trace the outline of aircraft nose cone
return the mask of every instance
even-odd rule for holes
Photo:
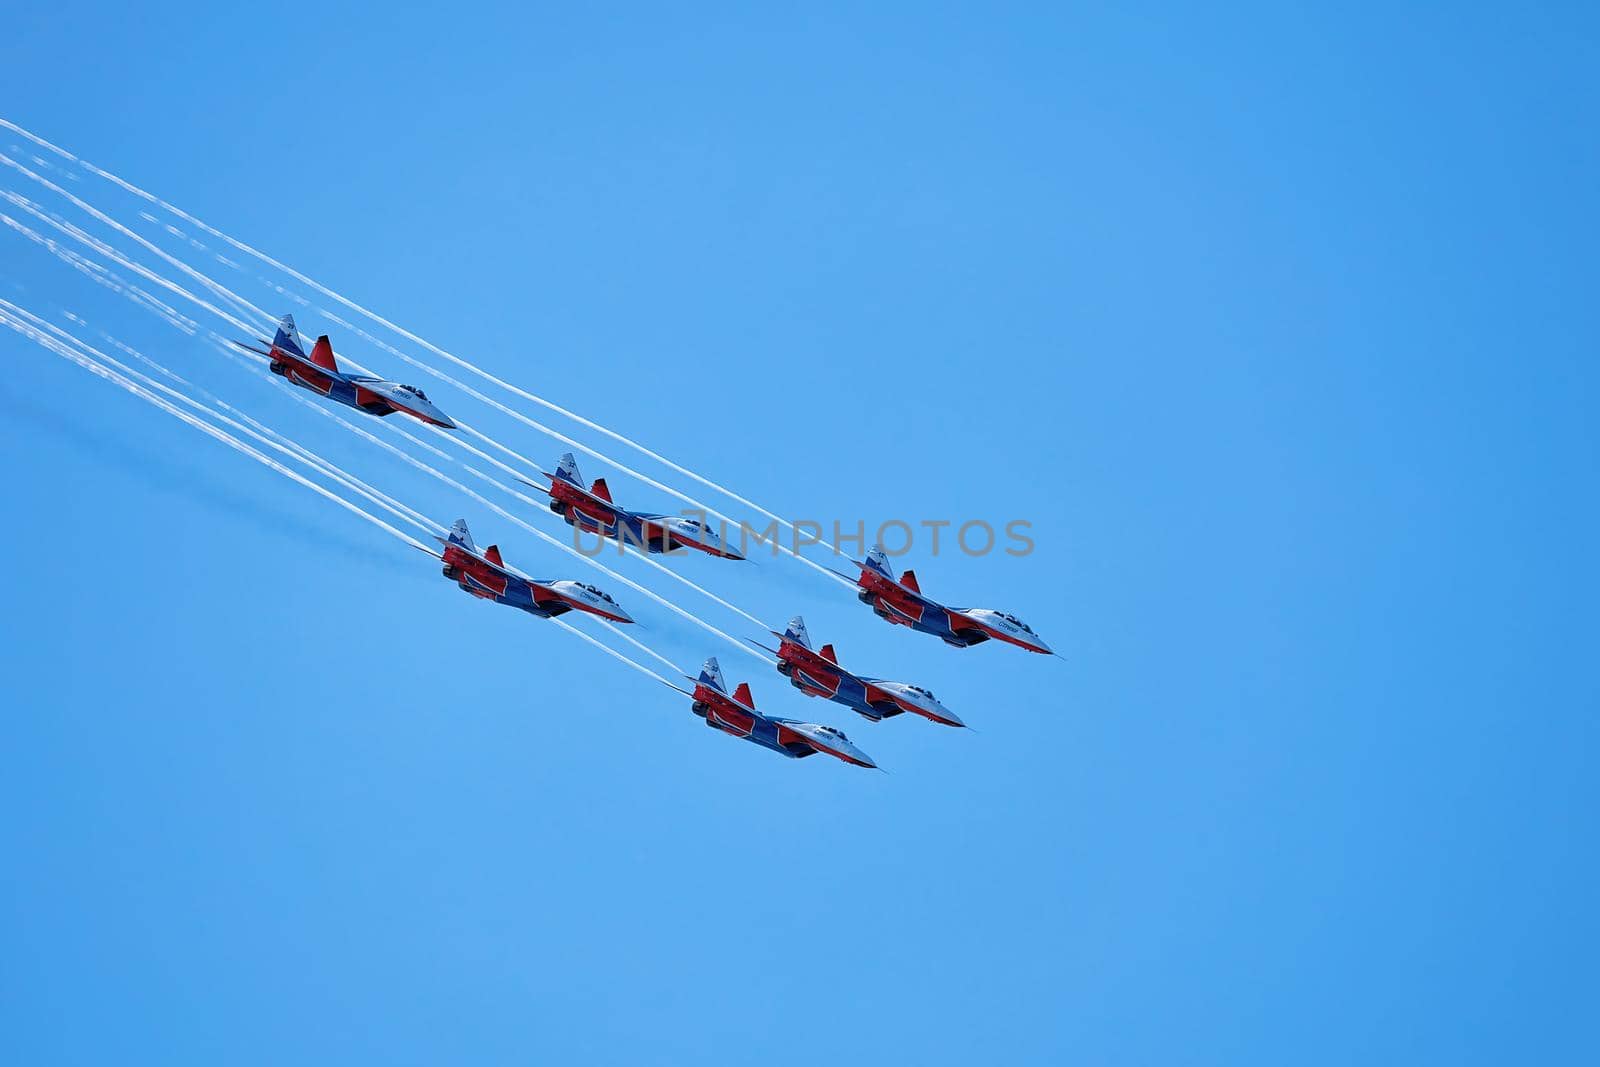
[[[964,728],[966,725],[962,719],[954,713],[939,704],[938,711],[942,719],[951,726]]]
[[[628,624],[633,624],[635,621],[629,612],[619,605],[616,608],[616,613],[619,617],[617,621]]]

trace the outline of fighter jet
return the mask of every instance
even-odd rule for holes
[[[437,538],[445,547],[442,556],[444,576],[457,582],[462,590],[476,597],[515,607],[541,618],[552,618],[574,610],[591,614],[613,622],[633,623],[631,616],[606,593],[593,586],[570,580],[533,580],[516,574],[506,567],[497,546],[491,544],[479,554],[464,520],[456,520],[447,538]]]
[[[427,399],[425,394],[417,387],[385,381],[374,377],[349,374],[339,371],[328,335],[320,335],[308,357],[303,348],[292,315],[285,315],[280,321],[269,352],[235,340],[236,346],[270,359],[270,370],[296,385],[372,415],[383,417],[402,411],[426,423],[453,430],[456,425]]]
[[[705,662],[692,692],[673,685],[674,689],[692,697],[692,710],[711,727],[758,744],[792,758],[805,758],[819,751],[859,767],[876,768],[876,764],[834,727],[768,716],[756,710],[748,684],[743,682],[729,696],[717,659],[711,656]]]
[[[778,656],[777,669],[807,696],[821,697],[843,705],[874,721],[909,712],[948,726],[963,727],[962,720],[943,706],[929,690],[911,684],[858,676],[840,667],[833,646],[827,643],[818,651],[814,651],[803,618],[796,615],[783,633],[771,632],[782,640],[778,649],[751,642]]]
[[[857,583],[858,599],[872,607],[875,614],[893,624],[902,625],[937,636],[954,647],[966,647],[994,639],[1037,653],[1053,654],[1053,650],[1021,620],[1010,614],[991,609],[947,607],[921,594],[915,573],[907,569],[897,582],[889,569],[886,552],[876,544],[865,561],[855,561],[861,570]]]
[[[598,479],[586,490],[575,459],[570,452],[561,456],[555,473],[540,471],[551,483],[549,488],[521,479],[523,483],[551,496],[550,508],[570,525],[642,548],[649,554],[664,553],[690,548],[718,557],[739,560],[745,558],[730,546],[707,523],[684,516],[627,511],[614,504],[604,478]]]

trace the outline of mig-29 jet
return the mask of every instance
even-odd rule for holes
[[[769,716],[757,711],[748,684],[743,682],[729,695],[717,659],[712,657],[705,661],[692,692],[671,684],[673,689],[692,697],[691,709],[711,727],[752,742],[792,758],[804,758],[820,751],[856,766],[876,769],[876,764],[834,727]]]
[[[641,548],[649,554],[672,552],[686,547],[718,557],[739,560],[745,558],[724,541],[707,522],[684,516],[629,511],[614,504],[604,477],[597,480],[586,490],[573,454],[566,453],[561,456],[555,473],[540,471],[551,483],[548,488],[522,479],[518,480],[552,497],[548,507],[570,525]]]
[[[948,607],[922,594],[914,572],[907,569],[898,581],[892,575],[886,554],[881,546],[875,545],[865,561],[854,561],[862,569],[856,582],[859,600],[871,607],[875,614],[893,624],[902,625],[937,636],[950,645],[963,648],[993,639],[1041,654],[1053,654],[1053,650],[1027,625],[1013,615],[992,609]]]
[[[506,568],[497,545],[489,546],[479,553],[464,520],[456,520],[447,538],[437,538],[445,547],[438,559],[442,560],[444,576],[456,582],[462,590],[476,597],[515,607],[541,618],[551,618],[576,610],[613,622],[633,623],[632,617],[608,595],[594,586],[571,580],[536,580],[523,577]]]
[[[399,411],[430,424],[453,430],[456,424],[429,401],[419,388],[367,376],[349,374],[339,370],[328,335],[321,335],[308,356],[304,350],[292,316],[286,315],[280,320],[269,352],[239,341],[232,342],[238,347],[270,359],[269,369],[291,383],[372,415],[383,417]]]
[[[942,705],[929,690],[911,684],[859,676],[840,667],[833,646],[825,643],[819,651],[813,649],[803,618],[796,615],[782,634],[771,632],[782,639],[777,649],[753,643],[778,657],[777,670],[806,695],[820,697],[843,705],[874,721],[908,712],[919,715],[939,724],[957,727],[965,726],[962,720]]]

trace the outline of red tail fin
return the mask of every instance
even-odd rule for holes
[[[613,502],[608,487],[604,478],[594,480],[591,492],[596,496],[609,503]]]
[[[748,683],[741,682],[736,688],[734,695],[734,699],[740,702],[746,707],[753,709],[755,705]]]
[[[329,337],[325,335],[320,335],[310,354],[310,361],[324,369],[336,372],[338,371]]]
[[[502,567],[504,566],[502,557],[497,545],[490,545],[485,549],[484,554],[485,558],[495,565]]]
[[[908,570],[903,573],[900,584],[914,592],[920,593],[920,589],[914,571]]]
[[[825,644],[820,650],[819,655],[830,663],[837,665],[838,661],[832,644]]]

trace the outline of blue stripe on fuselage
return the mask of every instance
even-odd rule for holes
[[[527,583],[514,577],[508,580],[506,594],[498,593],[475,578],[469,573],[463,573],[459,584],[467,591],[479,590],[490,595],[496,603],[520,609],[541,618],[550,618],[553,613],[540,606],[534,599],[530,588]]]

